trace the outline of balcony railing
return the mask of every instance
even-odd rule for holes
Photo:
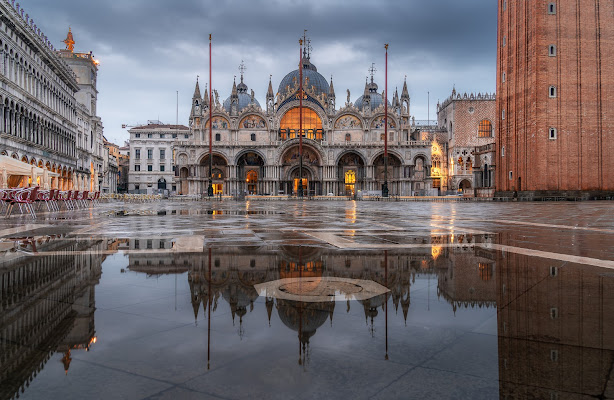
[[[312,140],[319,141],[325,141],[326,139],[325,134],[322,129],[304,129],[302,132],[302,137]],[[291,139],[295,139],[299,137],[298,130],[292,129],[279,129],[278,134],[278,139],[282,141]]]

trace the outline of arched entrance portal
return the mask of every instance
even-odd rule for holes
[[[307,192],[311,186],[314,186],[309,183],[313,181],[312,173],[305,167],[303,167],[302,172],[302,179],[300,179],[300,167],[295,167],[292,171],[290,175],[290,179],[292,184],[292,193],[298,193],[298,189],[302,180],[303,189],[303,193],[307,195],[311,192]]]
[[[239,157],[237,164],[237,177],[240,183],[239,190],[244,193],[253,195],[258,194],[262,194],[265,192],[262,180],[264,177],[264,160],[260,155],[254,152],[248,152]]]
[[[342,155],[337,164],[338,170],[338,177],[341,184],[337,191],[339,195],[354,196],[358,190],[363,190],[364,168],[364,162],[361,156],[355,152],[349,152]]]
[[[471,184],[468,180],[464,179],[459,184],[459,191],[462,192],[463,192],[468,189],[471,189]]]
[[[383,154],[379,155],[374,161],[374,174],[377,185],[377,190],[381,190],[381,189],[386,177],[389,185],[390,194],[398,195],[400,191],[399,185],[398,185],[402,163],[398,157],[392,154],[388,153],[387,173],[386,175],[386,170],[384,156]]]
[[[300,183],[303,185],[305,195],[321,195],[322,191],[322,182],[320,181],[321,171],[321,160],[318,152],[310,146],[303,145],[302,162],[303,167],[302,172],[302,176],[300,176],[300,165],[299,146],[295,145],[287,149],[283,154],[281,158],[282,173],[286,180],[282,185],[281,189],[287,194],[296,194]]]
[[[224,183],[227,177],[227,162],[223,157],[213,154],[211,174],[209,171],[209,155],[207,154],[202,159],[200,163],[200,175],[203,179],[204,183],[204,188],[202,188],[201,192],[206,194],[208,186],[209,177],[212,177],[213,195],[223,194],[224,188]]]

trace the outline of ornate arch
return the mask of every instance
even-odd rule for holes
[[[419,153],[417,153],[412,159],[412,165],[416,166],[416,162],[417,158],[421,157],[424,158],[425,162],[430,162],[428,161],[432,158],[430,156],[425,153],[421,152]]]
[[[251,148],[246,148],[248,149],[243,149],[237,153],[237,154],[234,159],[234,165],[238,165],[238,161],[239,161],[241,157],[249,153],[254,153],[258,155],[263,161],[265,166],[267,161],[266,158],[263,153],[259,150]]]
[[[360,129],[364,130],[365,128],[365,120],[358,112],[352,111],[343,111],[343,112],[339,114],[333,119],[332,124],[332,129],[338,130],[351,129]],[[360,126],[348,128],[344,127],[337,128],[337,124],[343,117],[347,117],[348,116],[352,116],[359,120]]]
[[[367,160],[366,156],[356,149],[352,149],[350,150],[345,150],[340,153],[336,158],[335,163],[334,165],[337,166],[343,157],[348,154],[354,154],[358,155],[363,163],[364,166],[367,166]]]
[[[216,156],[220,157],[225,161],[227,166],[230,165],[231,165],[228,160],[228,157],[227,157],[223,154],[219,152],[213,151],[213,156],[216,157]],[[202,164],[205,158],[205,157],[209,156],[209,152],[208,151],[201,153],[198,158],[198,164]]]
[[[290,139],[284,142],[276,148],[274,158],[278,162],[280,166],[282,161],[281,159],[283,155],[289,148],[299,144],[299,139],[297,138],[295,139]],[[321,163],[323,166],[329,164],[326,162],[327,158],[320,144],[314,141],[309,140],[307,144],[303,141],[304,145],[311,147],[317,152],[320,157]]]
[[[294,100],[294,101],[284,104],[281,108],[277,110],[276,115],[274,128],[279,129],[280,122],[284,115],[291,109],[299,107],[299,100]],[[303,102],[303,108],[307,108],[316,113],[320,119],[322,123],[322,127],[324,131],[331,130],[330,124],[327,116],[323,110],[312,106],[311,104]]]
[[[391,120],[394,124],[394,127],[389,127],[389,129],[393,129],[397,132],[400,128],[399,122],[395,115],[389,112],[388,115],[388,123],[390,124]],[[385,113],[381,112],[379,112],[372,116],[368,121],[367,129],[371,130],[372,129],[384,129],[382,128],[372,128],[372,126],[375,120],[385,115]]]
[[[402,167],[404,164],[404,160],[401,154],[396,150],[391,150],[389,147],[388,152],[389,156],[392,155],[398,158]],[[367,165],[374,165],[374,161],[380,156],[384,155],[384,150],[382,150],[375,153],[372,156],[369,160],[369,164]]]
[[[249,110],[239,116],[237,125],[237,129],[241,130],[242,129],[266,130],[268,130],[269,126],[265,115],[259,112],[253,110]],[[264,123],[264,127],[257,126],[255,127],[244,127],[244,120],[252,116],[260,118]]]

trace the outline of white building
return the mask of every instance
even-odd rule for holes
[[[128,192],[133,193],[156,193],[164,191],[173,192],[177,191],[174,171],[175,167],[172,148],[173,144],[179,140],[189,140],[191,133],[188,127],[181,125],[167,125],[157,121],[149,121],[147,125],[135,127],[129,130],[130,136],[130,165],[128,179]]]

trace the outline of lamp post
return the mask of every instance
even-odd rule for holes
[[[384,182],[382,186],[382,197],[386,198],[389,197],[388,180],[388,117],[388,111],[387,96],[388,92],[387,87],[387,70],[388,54],[387,52],[388,48],[388,44],[385,44],[386,53],[385,60],[385,99],[384,97],[385,113],[384,120],[385,130],[384,145],[385,143],[384,154],[384,168],[385,166],[384,175]]]
[[[212,82],[212,71],[211,48],[212,36],[213,35],[209,34],[209,86],[211,89],[209,92],[209,156],[209,179],[207,193],[209,198],[213,196],[213,187],[212,180],[213,182],[212,159],[213,156],[212,151],[212,107],[213,109],[212,96],[213,89]]]

